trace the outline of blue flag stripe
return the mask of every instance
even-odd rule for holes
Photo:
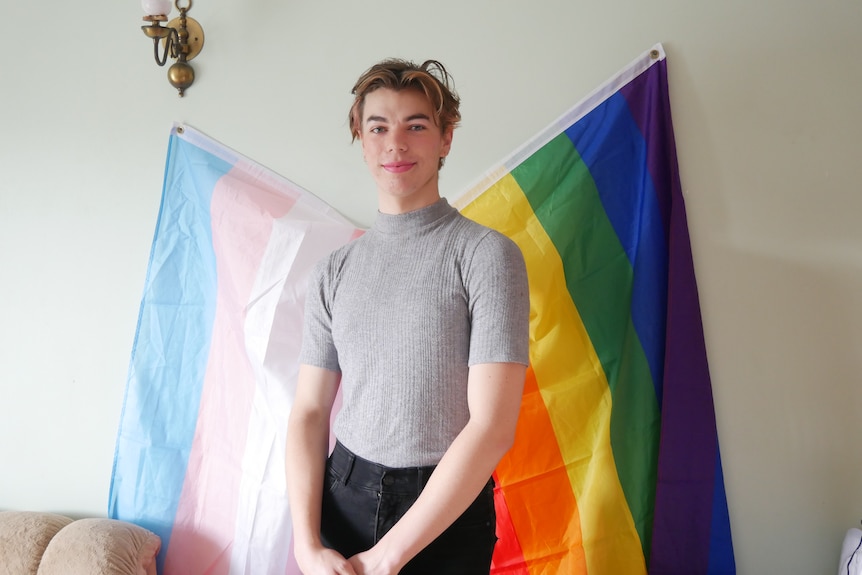
[[[156,228],[132,357],[113,477],[138,478],[138,485],[147,485],[147,493],[141,493],[133,483],[114,483],[111,487],[109,514],[113,518],[131,520],[155,532],[162,538],[161,565],[169,542],[176,509],[180,498],[197,421],[199,402],[207,366],[212,329],[215,314],[216,268],[213,250],[210,211],[212,192],[217,182],[233,166],[173,135],[170,139],[161,208]],[[127,417],[126,410],[137,413],[139,417]],[[195,166],[193,173],[180,166]]]

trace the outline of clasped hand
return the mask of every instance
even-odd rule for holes
[[[400,566],[388,566],[382,553],[375,547],[364,552],[354,555],[350,559],[346,559],[336,551],[326,548],[322,549],[302,565],[301,569],[304,575],[396,575],[400,570]]]

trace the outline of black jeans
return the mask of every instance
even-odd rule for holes
[[[322,505],[321,536],[324,544],[348,558],[373,546],[404,514],[418,497],[433,471],[434,467],[390,468],[373,463],[355,455],[338,442],[327,463]],[[492,478],[469,508],[444,532],[410,561],[401,571],[401,575],[488,575],[496,539],[496,518],[494,504],[494,484]]]

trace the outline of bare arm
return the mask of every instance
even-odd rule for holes
[[[475,499],[492,474],[499,461],[512,445],[522,396],[526,367],[516,363],[490,363],[476,365],[470,368],[468,383],[468,402],[471,418],[446,452],[417,501],[395,526],[370,550],[350,559],[358,574],[395,574],[413,557],[453,523]]]
[[[302,571],[307,574],[355,574],[353,570],[342,556],[323,547],[320,539],[321,507],[324,472],[329,446],[329,426],[330,416],[340,382],[340,373],[301,364],[294,402],[290,412],[288,423],[286,449],[286,475],[291,515],[294,532],[294,548],[297,560]]]

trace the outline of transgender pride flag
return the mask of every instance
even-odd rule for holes
[[[664,50],[657,44],[512,155],[454,204],[467,216],[509,235],[524,252],[531,289],[531,358],[515,444],[496,470],[499,542],[491,573],[527,575],[731,575],[735,568],[708,367],[671,121]],[[109,515],[148,527],[162,537],[161,574],[296,574],[284,480],[284,434],[296,377],[305,280],[312,262],[362,232],[312,195],[189,128],[175,127],[171,134],[163,195],[137,333],[118,440]]]
[[[131,521],[153,530],[162,540],[158,572],[166,574],[241,573],[257,574],[298,573],[290,558],[291,527],[285,488],[284,437],[296,379],[306,279],[312,263],[359,234],[357,228],[311,194],[188,127],[174,126],[170,138],[162,200],[140,313],[118,439],[109,506],[109,516]]]

